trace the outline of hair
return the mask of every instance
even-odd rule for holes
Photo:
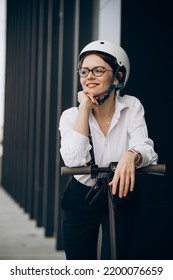
[[[113,74],[115,74],[117,70],[118,66],[117,59],[111,55],[98,51],[87,51],[89,52],[85,52],[81,57],[78,64],[78,68],[82,68],[82,65],[84,60],[88,55],[93,54],[97,55],[98,56],[103,59],[106,63],[108,63],[113,70]],[[123,76],[121,79],[119,76],[117,77],[119,81],[120,83],[120,81],[124,81],[125,76],[126,72],[126,70],[124,66],[121,66],[119,70],[121,73],[122,71]]]

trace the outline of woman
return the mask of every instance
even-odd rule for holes
[[[63,112],[60,121],[61,146],[60,152],[65,165],[69,167],[85,166],[94,161],[99,166],[107,166],[112,162],[118,162],[114,175],[109,183],[113,196],[118,196],[121,201],[135,188],[135,168],[137,168],[157,163],[158,157],[154,150],[153,141],[148,138],[147,128],[144,116],[144,110],[142,105],[136,97],[126,95],[122,96],[118,93],[125,85],[129,77],[130,67],[128,56],[122,48],[107,41],[94,41],[85,46],[79,56],[78,72],[80,76],[80,82],[82,87],[82,91],[78,92],[78,98],[79,106],[68,109]],[[65,249],[67,259],[97,259],[97,244],[100,224],[108,215],[108,209],[107,194],[104,190],[93,203],[87,199],[89,191],[95,186],[96,180],[89,175],[76,175],[69,184],[62,198],[63,222],[63,233]],[[99,176],[104,178],[104,173]]]

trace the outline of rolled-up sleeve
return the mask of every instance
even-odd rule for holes
[[[130,149],[134,149],[140,152],[142,156],[143,159],[141,165],[138,167],[148,166],[146,165],[153,164],[157,164],[158,156],[156,152],[154,150],[154,144],[152,140],[148,137],[148,132],[144,114],[145,114],[144,109],[142,105],[138,99],[134,99],[134,106],[132,106],[130,116],[129,127],[128,131],[130,135],[129,147]]]
[[[74,127],[76,117],[77,113],[76,108],[72,108],[70,111],[70,109],[65,111],[62,115],[60,119],[60,123],[59,127],[61,138],[61,142],[60,153],[64,162],[65,166],[71,167],[84,166],[91,159],[89,151],[91,148],[91,146],[89,142],[89,138],[79,133],[73,129]]]

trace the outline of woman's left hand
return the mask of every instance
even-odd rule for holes
[[[122,157],[117,165],[112,181],[109,184],[110,187],[112,187],[112,194],[115,195],[118,191],[119,189],[119,197],[121,198],[126,196],[129,190],[132,191],[133,191],[135,183],[135,162],[136,156],[135,154],[130,152],[126,152]]]

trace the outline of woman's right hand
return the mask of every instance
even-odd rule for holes
[[[88,137],[89,131],[89,127],[88,122],[89,124],[89,119],[90,113],[93,108],[97,106],[98,103],[93,93],[85,90],[78,92],[77,96],[78,96],[79,107],[78,114],[76,120],[75,127],[74,125],[74,130]]]
[[[95,98],[93,93],[91,92],[93,91],[89,91],[83,90],[84,91],[79,91],[77,95],[78,95],[78,101],[82,106],[82,104],[88,106],[89,109],[90,107],[90,109],[96,106],[98,106],[98,103],[96,98]]]

